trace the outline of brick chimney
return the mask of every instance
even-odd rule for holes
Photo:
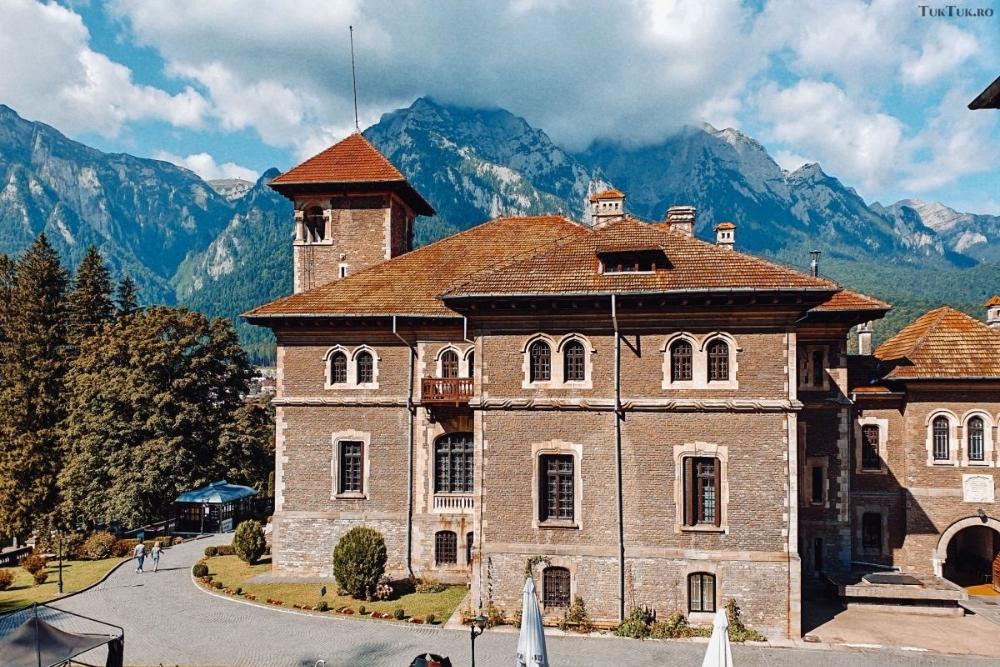
[[[716,245],[722,248],[729,249],[733,249],[735,241],[735,230],[736,226],[733,222],[724,221],[715,226],[716,236]]]
[[[679,231],[689,236],[693,236],[696,213],[696,208],[692,206],[672,206],[667,210],[664,222],[669,229],[675,231]]]
[[[1000,295],[995,295],[988,300],[985,304],[987,311],[987,324],[994,329],[1000,330]]]
[[[594,228],[601,228],[614,221],[620,220],[625,216],[624,206],[625,194],[617,189],[613,188],[592,194],[589,199],[591,216],[591,222]]]
[[[858,325],[857,329],[858,355],[870,356],[872,353],[872,337],[873,331],[872,324],[870,321]]]

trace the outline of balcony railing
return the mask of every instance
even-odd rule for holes
[[[474,500],[472,494],[450,495],[443,495],[435,494],[433,501],[433,507],[434,511],[443,512],[464,512],[472,510],[474,506]]]
[[[474,392],[474,385],[473,378],[422,378],[421,401],[426,404],[459,404],[468,403]]]

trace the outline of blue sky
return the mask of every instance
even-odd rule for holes
[[[391,1],[129,0],[47,2],[0,0],[0,47],[9,65],[0,69],[0,100],[26,117],[50,123],[73,138],[105,150],[169,159],[209,177],[250,177],[273,165],[284,169],[343,137],[353,126],[347,25],[355,25],[362,126],[424,94],[455,104],[505,107],[548,132],[556,142],[574,151],[599,138],[639,145],[657,142],[684,124],[702,121],[737,128],[761,141],[784,168],[815,161],[871,201],[891,202],[907,196],[940,201],[964,211],[1000,213],[1000,111],[969,112],[965,105],[1000,73],[1000,0],[957,4],[962,9],[991,10],[994,16],[924,17],[918,3],[893,0],[759,0],[576,2],[569,0],[515,0],[491,2],[395,0]]]

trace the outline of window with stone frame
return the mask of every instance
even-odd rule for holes
[[[562,567],[546,567],[542,572],[543,586],[543,607],[550,608],[570,607],[571,599],[571,579],[569,569]]]
[[[863,470],[880,470],[882,464],[879,450],[880,444],[880,430],[878,425],[874,424],[866,424],[861,427],[861,450],[862,458],[861,465]]]
[[[551,348],[545,341],[539,340],[531,344],[529,351],[529,376],[531,382],[551,381]]]
[[[459,378],[459,358],[457,352],[453,350],[446,350],[441,356],[441,378]]]
[[[932,425],[933,459],[936,461],[946,461],[950,459],[950,423],[947,417],[939,416],[933,420]]]
[[[716,339],[710,342],[708,346],[708,379],[710,382],[715,381],[729,381],[729,345],[723,340]]]
[[[346,384],[348,381],[348,364],[347,355],[343,352],[339,351],[330,356],[330,384]]]
[[[674,342],[670,348],[671,382],[690,381],[693,379],[693,348],[691,342],[685,339],[681,339]]]
[[[811,503],[815,505],[820,505],[826,503],[825,467],[822,465],[813,465],[811,468]]]
[[[357,384],[370,384],[374,382],[374,361],[373,356],[370,352],[362,351],[356,356],[357,380]]]
[[[575,520],[574,471],[574,456],[561,455],[544,455],[540,457],[541,476],[539,519],[541,522],[552,521],[571,521]]]
[[[967,434],[968,460],[975,462],[983,462],[985,459],[985,433],[984,420],[979,416],[970,418],[967,424]]]
[[[712,526],[719,527],[721,523],[721,508],[719,503],[721,476],[721,461],[714,457],[685,457],[683,461],[684,465],[685,526]]]
[[[586,354],[584,344],[577,340],[573,340],[566,343],[563,349],[564,365],[564,381],[569,382],[581,382],[586,380]]]
[[[325,238],[325,229],[326,225],[322,208],[314,206],[308,209],[305,214],[304,219],[305,234],[306,236],[305,240],[310,243],[322,242]]]
[[[455,532],[451,531],[438,531],[435,535],[435,564],[439,566],[457,564],[457,536]]]
[[[712,613],[716,611],[715,598],[716,580],[715,576],[709,573],[693,573],[688,576],[688,612],[707,612]]]
[[[474,484],[474,442],[472,433],[449,433],[438,437],[435,441],[435,493],[472,493]]]
[[[811,370],[812,374],[811,383],[814,388],[822,388],[824,385],[826,358],[825,350],[819,349],[812,352],[812,361]]]
[[[466,535],[466,564],[471,565],[473,560],[474,540],[474,532],[467,532]]]
[[[339,441],[338,446],[338,494],[363,493],[363,485],[364,443],[360,441]]]
[[[881,513],[875,512],[863,512],[862,517],[861,535],[862,537],[862,548],[865,553],[874,554],[881,554],[882,548],[882,517]]]
[[[475,377],[475,351],[470,351],[467,356],[467,377],[471,378]]]

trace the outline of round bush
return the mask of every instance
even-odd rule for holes
[[[216,546],[209,546],[204,548],[204,555],[207,557],[214,557],[218,555],[218,550]]]
[[[48,577],[48,573],[44,570],[40,570],[40,571],[33,573],[33,579],[36,586],[40,585],[45,583]]]
[[[396,608],[393,613],[393,617],[397,620],[402,620],[405,618],[405,614],[404,609],[400,608]]]
[[[320,601],[317,606],[316,608],[318,611],[325,612],[329,610],[329,606],[327,602],[325,601]]]
[[[116,545],[118,541],[114,535],[108,532],[95,532],[86,539],[80,551],[84,558],[92,560],[99,560],[108,558],[112,556]]]
[[[255,520],[248,520],[240,523],[235,532],[232,544],[232,550],[240,559],[252,565],[256,563],[264,552],[266,544],[262,526]]]
[[[46,560],[40,556],[32,553],[22,559],[20,562],[21,567],[30,574],[33,575],[42,570],[43,570],[46,564]]]
[[[7,590],[12,584],[14,579],[14,575],[12,571],[8,569],[0,569],[0,591]]]
[[[207,576],[209,571],[207,565],[199,562],[195,564],[192,568],[192,572],[193,576],[198,578],[202,577]]]
[[[429,624],[433,624],[436,619],[435,615],[433,614],[428,614],[425,619],[426,623]]]
[[[371,600],[380,579],[384,573],[387,556],[385,541],[381,533],[371,528],[359,526],[346,532],[336,545],[333,556],[333,565],[334,575],[339,587],[348,594],[359,599]]]

